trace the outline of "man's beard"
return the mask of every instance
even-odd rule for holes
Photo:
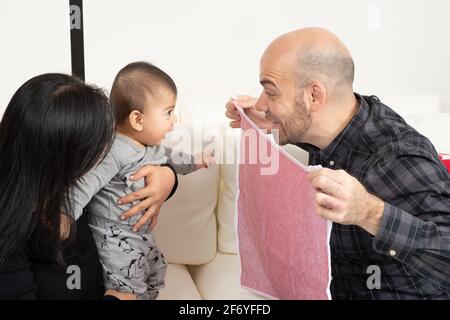
[[[295,102],[295,105],[293,113],[287,116],[285,121],[280,124],[280,128],[278,134],[279,145],[292,144],[297,144],[301,143],[304,135],[309,129],[311,124],[311,118],[306,108],[306,105],[303,100],[298,97]]]

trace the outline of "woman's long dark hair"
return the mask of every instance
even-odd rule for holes
[[[24,246],[35,254],[57,259],[61,251],[63,242],[60,235],[61,209],[69,188],[74,182],[96,164],[109,149],[114,135],[114,117],[109,102],[103,91],[65,74],[44,74],[31,79],[21,86],[12,98],[6,109],[0,124],[0,264],[10,254]]]

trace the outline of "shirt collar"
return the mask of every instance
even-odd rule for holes
[[[345,155],[348,155],[353,148],[362,131],[363,126],[369,115],[369,106],[365,98],[359,94],[355,93],[356,98],[360,101],[359,109],[348,124],[327,147],[321,150],[317,147],[313,145],[304,143],[297,145],[312,154],[309,160],[314,159],[314,164],[320,164],[320,162],[326,162],[330,159],[335,160],[332,158],[340,159],[345,158]]]

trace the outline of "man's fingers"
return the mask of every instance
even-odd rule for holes
[[[254,107],[256,103],[257,99],[255,97],[247,95],[237,95],[239,96],[232,97],[231,100],[234,103],[245,109],[246,108]]]
[[[315,196],[315,203],[314,207],[317,214],[321,217],[327,220],[337,223],[346,225],[350,224],[354,224],[354,220],[348,214],[346,211],[344,202],[340,200],[328,195],[321,192],[317,192]]]
[[[342,216],[341,214],[334,211],[333,210],[326,207],[320,205],[316,202],[315,206],[315,210],[318,215],[324,219],[330,221],[340,223],[342,222]]]
[[[133,229],[135,232],[139,231],[139,230],[143,225],[147,224],[150,219],[151,219],[153,215],[155,215],[157,210],[157,206],[153,206],[149,208],[134,226]]]
[[[341,202],[337,199],[325,193],[321,192],[317,192],[315,195],[315,199],[316,203],[320,206],[331,210],[335,212],[340,211],[342,207],[342,206]]]
[[[237,110],[236,105],[245,109],[251,109],[255,106],[257,99],[254,97],[247,95],[240,95],[230,98],[226,105],[226,110],[225,115],[232,120],[234,120],[230,122],[230,128],[240,128],[241,126],[240,120],[241,120],[240,114]]]
[[[236,107],[234,102],[232,98],[230,98],[228,102],[226,104],[226,114],[228,118],[230,114],[231,115],[238,116],[239,114]]]
[[[230,112],[228,109],[225,113],[225,116],[233,120],[240,120],[241,118],[238,112],[236,110],[235,114],[234,112]]]
[[[316,177],[321,175],[325,175],[328,170],[331,170],[327,168],[322,168],[320,169],[314,170],[308,173],[308,177],[310,180],[310,181]]]
[[[314,177],[313,177],[310,181],[312,185],[316,190],[320,190],[324,193],[334,196],[339,197],[342,191],[342,185],[341,185],[334,180],[324,175],[318,175]]]
[[[344,170],[335,170],[327,168],[322,168],[308,173],[308,177],[310,181],[311,181],[318,176],[324,176],[335,181],[337,183],[343,185],[344,182],[346,177],[349,176]]]
[[[239,121],[234,121],[230,122],[230,127],[233,128],[240,128],[241,126],[241,122]]]

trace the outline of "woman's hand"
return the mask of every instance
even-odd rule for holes
[[[161,206],[157,208],[155,212],[152,216],[151,218],[151,222],[148,228],[151,230],[156,226],[160,211],[161,207]]]
[[[113,296],[120,300],[137,300],[136,296],[134,294],[130,293],[124,293],[116,290],[110,289],[105,292],[105,296]]]
[[[142,217],[134,226],[134,231],[137,231],[151,219],[156,215],[154,220],[151,225],[154,226],[160,207],[170,194],[174,186],[176,179],[174,172],[169,167],[163,166],[146,165],[139,169],[135,174],[130,177],[130,180],[135,181],[145,177],[146,187],[130,194],[118,200],[118,205],[129,203],[137,200],[141,200],[138,204],[133,207],[122,214],[121,218],[122,220],[127,219],[145,210],[146,210]]]

